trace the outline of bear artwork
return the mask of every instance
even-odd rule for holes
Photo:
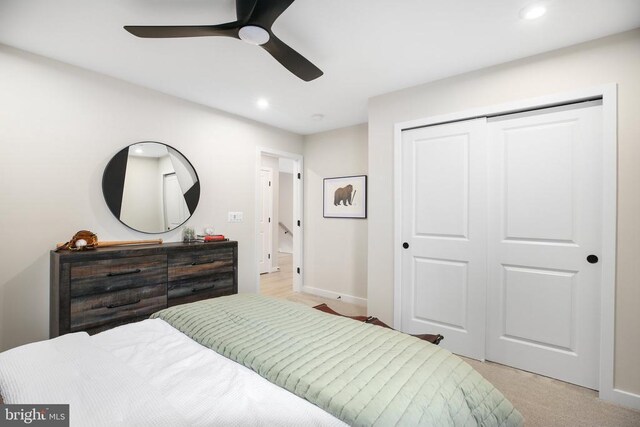
[[[338,206],[341,202],[344,206],[351,205],[356,192],[353,190],[353,186],[350,184],[346,186],[336,189],[334,195],[334,206]]]

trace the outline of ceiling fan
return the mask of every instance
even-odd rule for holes
[[[287,69],[304,81],[310,81],[322,76],[323,72],[300,54],[276,37],[271,30],[273,23],[295,0],[236,0],[236,9],[237,21],[217,25],[197,26],[125,26],[124,29],[136,36],[144,38],[169,38],[215,36],[232,37],[262,47]]]

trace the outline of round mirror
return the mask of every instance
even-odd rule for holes
[[[189,161],[177,150],[165,144],[148,141],[133,144],[118,152],[109,162],[104,171],[102,184],[104,198],[111,212],[125,225],[135,230],[146,233],[160,233],[174,229],[186,222],[196,209],[200,195],[200,187],[197,173]]]

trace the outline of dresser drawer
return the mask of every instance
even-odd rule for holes
[[[142,256],[123,258],[116,258],[104,260],[72,263],[70,271],[70,297],[74,297],[146,286],[166,282],[167,274],[167,255]]]
[[[166,283],[152,285],[99,294],[88,295],[72,298],[70,304],[70,328],[72,332],[94,328],[106,324],[126,320],[132,321],[142,316],[147,316],[156,311],[165,308],[167,303]]]
[[[232,290],[234,287],[234,277],[233,273],[215,273],[217,274],[212,274],[187,281],[178,281],[170,282],[168,286],[168,295],[169,299],[198,294],[202,292],[227,289]]]
[[[237,293],[234,286],[233,276],[229,275],[221,276],[210,278],[209,282],[202,281],[197,283],[192,283],[188,285],[171,288],[171,284],[168,293],[168,307],[221,296],[230,295]]]
[[[220,249],[209,251],[202,253],[195,252],[170,254],[168,261],[168,282],[190,280],[196,277],[211,275],[213,273],[234,272],[234,253],[233,248],[220,248]]]

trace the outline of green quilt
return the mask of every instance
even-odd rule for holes
[[[253,370],[269,381],[309,401],[352,426],[519,426],[523,424],[523,417],[502,394],[465,362],[445,349],[399,332],[329,314],[295,303],[254,295],[233,295],[176,306],[155,313],[152,317],[161,318],[197,342]]]

